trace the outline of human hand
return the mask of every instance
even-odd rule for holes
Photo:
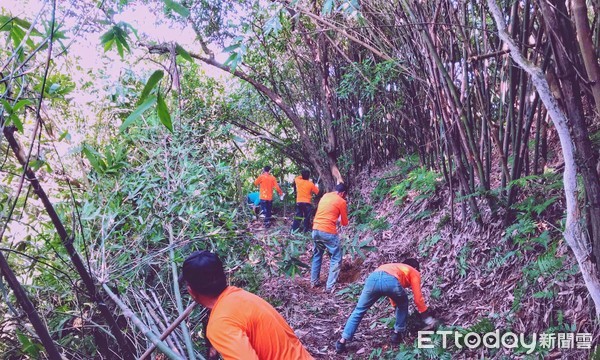
[[[281,194],[283,195],[280,195],[280,200],[282,200],[283,201],[285,194]]]

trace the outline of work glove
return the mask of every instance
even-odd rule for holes
[[[432,313],[428,308],[426,311],[420,314],[420,316],[422,320],[427,326],[431,326],[435,324],[436,321],[435,320]]]
[[[283,195],[280,195],[280,200],[282,200],[283,201],[285,194],[281,194]]]

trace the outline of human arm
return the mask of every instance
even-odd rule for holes
[[[345,201],[343,201],[340,206],[339,211],[340,209],[340,224],[343,226],[347,226],[349,222],[348,223],[347,204]]]
[[[279,186],[276,180],[273,177],[274,185],[274,186],[279,195],[282,196],[283,194],[283,192]]]
[[[313,183],[312,185],[311,192],[315,194],[316,196],[319,192],[319,190],[318,186],[317,186]]]
[[[409,277],[413,294],[414,301],[416,306],[419,313],[424,313],[427,309],[421,290],[421,276],[415,269],[413,273],[411,270]]]
[[[255,187],[256,186],[259,186],[262,180],[262,176],[260,176],[256,178],[254,182]]]

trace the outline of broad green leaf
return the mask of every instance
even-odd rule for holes
[[[115,44],[116,44],[118,53],[121,58],[123,58],[124,54],[122,43],[120,41],[118,37],[114,38],[116,39]]]
[[[161,94],[159,92],[157,100],[157,110],[158,116],[163,125],[172,132],[173,132],[173,128],[169,111],[165,102]]]
[[[240,43],[236,43],[234,44],[233,44],[224,48],[223,51],[224,52],[228,52],[228,53],[233,51],[239,48],[241,44]]]
[[[194,61],[191,56],[184,48],[177,44],[175,49],[177,54],[179,55],[184,59],[190,62],[191,63],[195,62]]]
[[[224,65],[229,66],[230,68],[231,73],[234,73],[236,69],[240,57],[239,53],[232,53],[225,62]]]
[[[105,45],[108,42],[114,39],[115,35],[112,28],[110,29],[100,37],[101,43]]]
[[[19,132],[23,133],[24,131],[23,123],[17,115],[13,115],[9,117],[12,121],[12,122]]]
[[[128,127],[156,102],[156,97],[153,96],[148,98],[145,102],[138,106],[126,119],[120,127],[120,131],[123,131]]]
[[[10,31],[12,26],[12,18],[8,16],[0,15],[0,31]]]
[[[82,150],[83,153],[90,163],[95,170],[100,173],[103,172],[103,168],[101,164],[101,160],[94,149],[85,144],[84,143]]]
[[[32,103],[31,100],[27,99],[23,99],[23,100],[18,101],[13,108],[13,112],[17,112],[19,110],[24,106],[28,105]]]
[[[111,48],[114,43],[114,39],[111,39],[105,43],[104,44],[104,52],[106,52]]]
[[[25,35],[25,31],[21,28],[16,26],[13,26],[10,34],[13,41],[15,47],[19,45],[22,41]]]
[[[189,10],[180,4],[172,0],[164,0],[165,4],[167,8],[172,10],[180,15],[185,18],[189,17],[190,13]]]
[[[149,78],[147,82],[142,91],[140,98],[137,103],[138,104],[142,103],[148,96],[153,89],[155,88],[159,81],[163,78],[164,74],[165,73],[161,70],[156,70]]]
[[[280,31],[282,27],[280,19],[280,12],[278,12],[272,16],[265,24],[263,28],[266,35],[267,34],[268,35],[272,32],[276,34]]]
[[[0,102],[3,106],[6,112],[10,114],[12,113],[13,109],[12,105],[5,99],[1,99],[0,97]]]

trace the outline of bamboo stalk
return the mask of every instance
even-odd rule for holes
[[[108,295],[122,311],[124,316],[132,321],[132,322],[153,344],[154,348],[157,348],[170,359],[175,360],[184,360],[181,356],[176,353],[160,338],[143,322],[139,318],[127,305],[122,302],[116,294],[114,294],[108,285],[105,283],[101,285]]]
[[[197,304],[198,303],[194,302],[189,305],[181,315],[161,334],[159,339],[162,341],[168,337],[193,311]],[[143,360],[147,359],[150,355],[156,348],[157,344],[153,343],[142,355],[138,360]],[[206,360],[201,356],[199,355],[202,360]]]

